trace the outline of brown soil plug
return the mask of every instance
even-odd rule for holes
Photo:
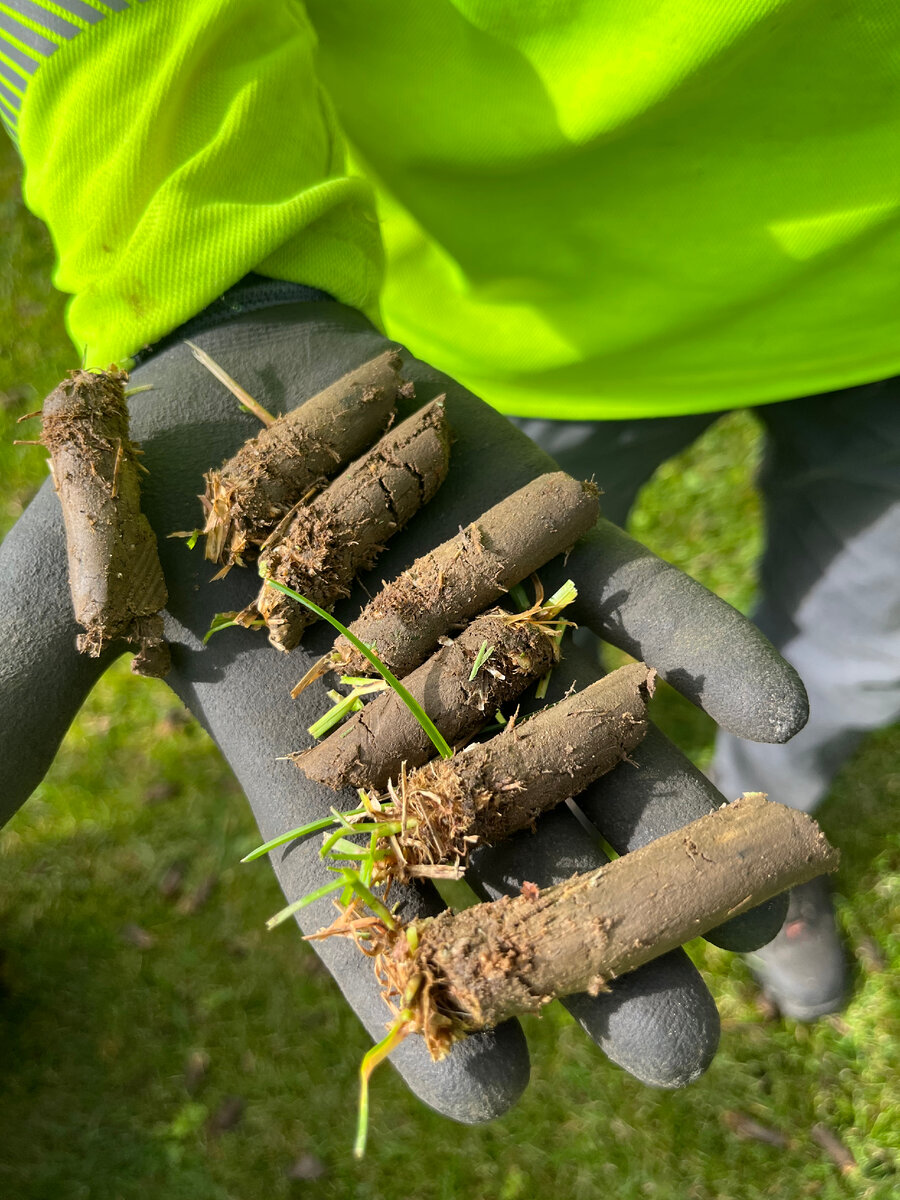
[[[324,479],[366,449],[382,433],[391,420],[398,394],[412,395],[412,387],[400,378],[401,359],[395,351],[388,351],[352,371],[292,411],[274,421],[248,442],[226,463],[205,475],[205,556],[214,562],[242,564],[256,557],[259,548],[293,505]]]
[[[405,881],[413,877],[460,877],[473,846],[483,843],[494,844],[533,824],[539,815],[580,792],[630,754],[647,734],[647,703],[653,691],[656,673],[643,663],[627,665],[555,705],[544,708],[520,724],[512,724],[487,742],[477,743],[448,759],[436,759],[389,788],[394,806],[381,812],[379,820],[399,822],[400,832],[381,846],[394,852],[377,863],[376,879]]]
[[[121,639],[138,648],[131,667],[137,675],[164,676],[171,664],[160,612],[168,599],[155,536],[140,508],[139,449],[128,437],[128,413],[124,390],[127,375],[113,367],[107,372],[75,370],[45,399],[42,415],[42,440],[51,455],[51,469],[65,524],[70,588],[76,620],[87,631],[76,639],[79,651],[96,658],[108,643]]]
[[[541,619],[539,612],[527,620],[496,608],[476,619],[457,639],[442,646],[428,661],[405,678],[404,686],[420,703],[450,744],[466,741],[505,704],[515,699],[532,683],[547,673],[558,659],[556,618]],[[383,789],[390,778],[399,779],[402,764],[411,769],[428,762],[435,750],[426,732],[395,691],[387,690],[351,717],[339,729],[312,748],[291,757],[307,776],[335,790],[350,786]],[[491,651],[472,676],[482,646]]]
[[[596,523],[599,513],[598,491],[593,484],[577,481],[562,471],[541,476],[493,507],[457,535],[418,560],[370,601],[349,629],[368,645],[375,645],[378,657],[401,679],[425,660],[443,634],[465,623],[558,554],[565,552]],[[331,660],[323,661],[319,674],[336,667],[351,675],[372,674],[372,666],[343,638],[337,639]]]
[[[348,591],[356,573],[371,566],[386,543],[435,494],[448,473],[451,434],[445,416],[443,397],[439,397],[382,437],[367,455],[355,461],[310,503],[296,506],[270,536],[260,555],[260,572],[302,594],[328,610]],[[239,622],[249,625],[260,616],[269,628],[269,642],[286,652],[294,648],[315,616],[295,601],[264,583],[255,604],[240,615]]]
[[[493,1027],[513,1016],[538,1012],[553,999],[585,991],[596,994],[609,982],[793,886],[836,868],[839,857],[810,816],[752,793],[601,867],[544,890],[525,885],[521,895],[481,904],[454,915],[450,910],[404,927],[395,921],[361,920],[355,903],[328,932],[368,938],[359,944],[376,957],[376,968],[395,1018],[396,1041],[409,1032],[423,1033],[433,1058],[444,1057],[454,1041],[470,1032]]]

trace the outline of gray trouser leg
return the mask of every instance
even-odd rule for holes
[[[660,464],[692,443],[722,413],[712,413],[668,418],[579,422],[523,418],[511,418],[515,424],[556,459],[562,468],[578,479],[593,478],[602,491],[601,502],[603,515],[615,524],[624,525],[637,493]]]
[[[746,790],[760,790],[793,807],[811,811],[825,796],[835,773],[867,732],[900,718],[900,379],[826,395],[761,407],[757,412],[767,429],[767,455],[760,482],[766,506],[767,545],[761,569],[761,601],[753,619],[798,671],[810,695],[809,725],[784,746],[757,744],[720,733],[712,770],[717,786],[731,799]]]
[[[756,410],[768,433],[766,461],[760,483],[766,506],[767,545],[761,569],[761,601],[753,619],[799,672],[809,690],[811,715],[807,727],[786,745],[757,744],[720,733],[712,769],[718,787],[731,799],[750,789],[764,791],[788,805],[810,811],[824,797],[835,773],[866,732],[900,718],[900,379],[826,395],[763,406]],[[660,463],[689,445],[720,413],[640,421],[570,422],[519,419],[515,422],[577,477],[594,476],[603,491],[604,515],[623,525],[638,490]]]

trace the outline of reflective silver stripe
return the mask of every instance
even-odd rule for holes
[[[17,119],[15,114],[9,113],[4,106],[0,103],[0,116],[13,142],[17,144]]]
[[[15,12],[59,35],[69,39],[77,35],[80,31],[77,26],[47,11],[33,0],[2,0],[5,4]]]
[[[0,11],[0,30],[4,30],[13,36],[21,43],[45,57],[52,55],[58,49],[57,44],[38,33],[22,25],[18,21],[4,13]]]
[[[103,20],[107,14],[102,13],[80,0],[55,0],[56,5],[72,15],[94,25]]]
[[[33,75],[40,64],[32,55],[48,58],[60,47],[56,38],[73,39],[77,34],[85,32],[84,28],[50,11],[37,0],[0,0],[0,119],[16,142],[17,116],[23,98],[6,84],[24,91],[29,80],[8,64],[13,64],[27,76]],[[102,0],[105,11],[101,11],[87,0],[53,0],[54,6],[87,25],[96,25],[114,12],[127,12],[136,0]],[[31,26],[38,25],[52,37]],[[27,47],[31,54],[27,53],[20,47]]]
[[[10,43],[0,39],[0,52],[13,62],[28,74],[33,74],[38,65],[37,61],[26,54]]]
[[[5,86],[1,81],[0,84],[0,94],[14,110],[18,111],[20,109],[21,99],[18,95]]]
[[[23,91],[27,84],[26,80],[0,59],[0,74],[16,87]]]

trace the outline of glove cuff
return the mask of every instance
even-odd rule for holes
[[[237,316],[272,307],[302,302],[334,301],[334,297],[324,291],[304,285],[273,279],[251,272],[245,276],[200,312],[153,344],[145,347],[133,356],[133,365],[138,366],[159,352],[185,340],[191,340],[205,332],[223,325]]]

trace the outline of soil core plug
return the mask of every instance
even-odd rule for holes
[[[512,614],[498,607],[476,618],[455,640],[444,639],[444,644],[429,660],[403,679],[406,687],[425,710],[451,745],[467,741],[505,705],[518,698],[528,686],[545,676],[559,659],[559,639],[566,622],[559,616],[578,594],[570,581],[545,603],[541,600],[526,613]],[[435,753],[430,738],[404,700],[394,690],[385,690],[323,741],[292,758],[307,776],[337,791],[345,787],[383,789],[391,778],[399,782],[402,764],[409,770],[425,764]],[[355,693],[365,694],[367,681],[363,675],[356,682]]]
[[[596,523],[599,513],[598,489],[591,483],[578,481],[561,471],[542,475],[497,504],[449,540],[416,561],[369,602],[349,629],[369,646],[374,644],[386,665],[401,678],[420,665],[434,649],[440,637],[482,612],[517,584],[566,551]],[[337,639],[333,653],[306,677],[305,683],[331,669],[352,675],[371,674],[370,666],[344,637]]]
[[[253,561],[273,529],[299,500],[377,439],[392,420],[397,395],[412,396],[412,386],[400,378],[401,359],[395,351],[388,351],[352,371],[287,414],[274,419],[263,413],[267,426],[220,467],[205,474],[206,488],[203,501],[206,518],[204,527],[206,559],[228,566]],[[215,363],[208,368],[222,378]]]
[[[124,386],[128,375],[112,366],[108,372],[74,370],[45,400],[42,415],[42,441],[50,453],[51,469],[65,524],[70,589],[76,620],[86,631],[76,639],[79,651],[96,658],[111,641],[124,640],[137,650],[131,669],[137,674],[162,677],[169,669],[170,657],[160,613],[168,597],[159,557],[156,537],[140,507],[139,448],[128,437],[128,414]]]
[[[356,574],[372,565],[390,537],[402,528],[421,507],[431,500],[446,477],[449,464],[450,436],[442,397],[438,398],[384,435],[367,454],[353,463],[310,503],[295,506],[260,549],[260,575],[304,594],[323,609],[329,609],[348,592]],[[294,648],[315,616],[291,598],[264,583],[255,603],[237,617],[238,623],[250,626],[261,620],[268,627],[270,643],[285,652]]]
[[[371,958],[392,1018],[387,1035],[363,1060],[357,1157],[364,1152],[368,1078],[373,1068],[410,1034],[421,1034],[434,1060],[446,1057],[455,1041],[475,1031],[494,1027],[511,1017],[540,1012],[551,1000],[583,992],[598,994],[609,982],[791,887],[836,868],[840,857],[810,816],[750,793],[602,867],[545,889],[524,885],[521,895],[480,904],[456,914],[452,910],[404,925],[362,885],[332,927],[313,937],[348,936]]]
[[[381,807],[380,820],[399,822],[399,833],[377,844],[374,882],[405,881],[415,877],[460,878],[471,852],[477,845],[498,843],[519,830],[531,827],[540,815],[583,790],[622,761],[640,744],[647,731],[647,705],[653,691],[656,673],[642,664],[629,664],[554,705],[543,708],[522,723],[512,723],[488,741],[476,743],[449,759],[437,759],[403,777],[389,788],[391,803]]]

